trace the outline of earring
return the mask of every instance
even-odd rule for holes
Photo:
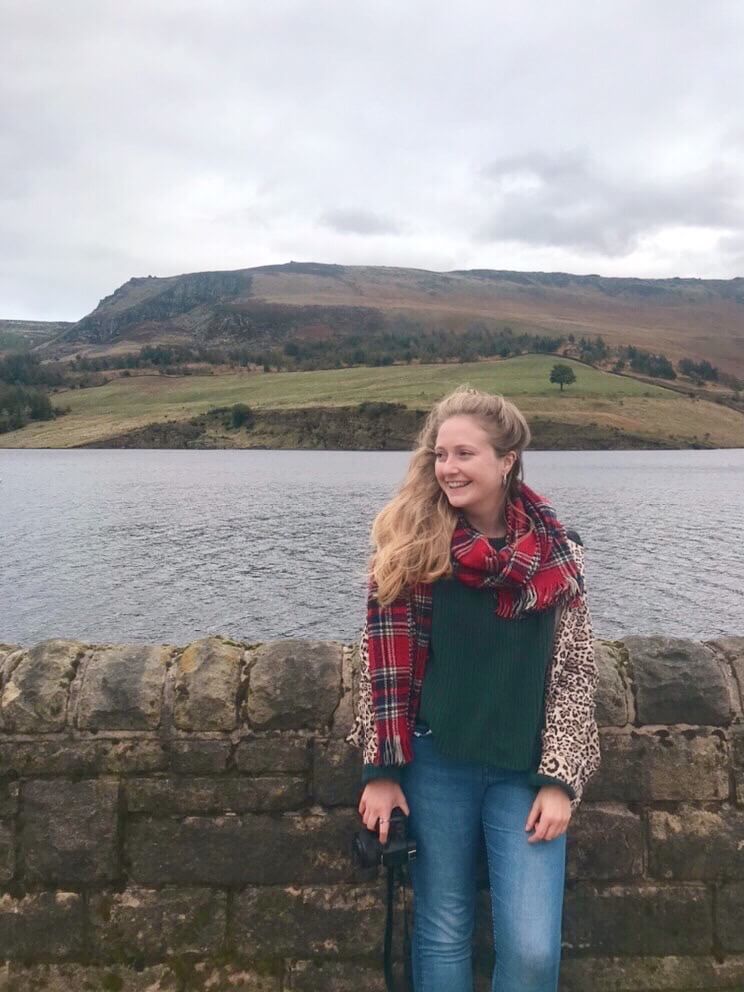
[[[508,474],[509,473],[504,473],[502,480],[502,484],[505,488],[507,484]]]

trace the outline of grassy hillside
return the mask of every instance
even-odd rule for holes
[[[366,400],[403,403],[412,410],[425,410],[437,399],[462,382],[513,398],[528,418],[547,423],[570,439],[571,427],[626,432],[655,446],[660,443],[684,447],[701,444],[723,447],[744,447],[744,416],[724,406],[685,397],[664,388],[572,363],[578,381],[562,392],[548,381],[555,357],[532,354],[502,361],[422,366],[418,365],[285,373],[236,373],[199,377],[132,376],[95,388],[55,393],[54,405],[71,407],[70,412],[54,421],[33,424],[0,437],[0,447],[69,447],[96,442],[152,424],[186,420],[205,413],[212,407],[243,403],[260,410],[291,410],[310,407],[349,407]],[[250,446],[250,439],[243,437],[239,446]]]
[[[484,270],[465,270],[443,273],[401,268],[361,266],[329,266],[327,275],[317,266],[306,272],[299,263],[291,266],[271,266],[252,270],[252,295],[270,303],[374,306],[386,313],[402,313],[414,317],[426,317],[430,323],[458,329],[473,320],[509,322],[515,329],[592,336],[601,334],[609,344],[629,344],[664,353],[673,360],[683,357],[707,358],[734,373],[744,375],[744,279],[723,280],[606,278],[595,275]]]
[[[58,337],[74,325],[69,322],[55,322],[12,320],[0,319],[0,353],[26,352],[51,341]]]

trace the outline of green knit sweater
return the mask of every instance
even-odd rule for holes
[[[430,726],[435,744],[440,753],[453,759],[483,763],[513,770],[528,770],[531,785],[556,784],[573,799],[573,788],[559,779],[536,773],[540,761],[546,668],[551,658],[555,619],[555,608],[527,615],[520,620],[506,620],[495,615],[493,592],[469,587],[455,579],[440,579],[433,584],[431,638],[417,720]],[[400,782],[401,766],[363,765],[362,782],[385,777]],[[506,538],[490,538],[493,547],[504,547]]]

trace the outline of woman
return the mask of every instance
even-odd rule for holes
[[[412,970],[415,992],[473,992],[471,944],[474,922],[477,851],[482,831],[488,859],[495,953],[492,992],[555,992],[558,982],[567,825],[601,759],[593,706],[597,679],[579,536],[563,528],[550,504],[522,481],[522,453],[530,442],[530,430],[520,411],[503,397],[460,386],[433,407],[419,435],[404,482],[373,522],[367,617],[361,640],[357,720],[347,740],[363,748],[364,766],[359,811],[365,825],[386,844],[391,810],[398,805],[404,811],[418,854],[410,866],[414,895]]]

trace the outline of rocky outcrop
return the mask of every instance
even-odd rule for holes
[[[73,325],[65,334],[65,339],[98,343],[114,340],[126,330],[150,322],[168,323],[183,318],[184,329],[197,329],[211,320],[211,311],[208,318],[198,312],[200,308],[208,308],[216,304],[228,302],[236,297],[250,294],[252,277],[246,270],[193,273],[166,278],[140,277],[131,279],[112,294],[101,301],[94,311]]]
[[[383,874],[356,869],[348,854],[352,833],[359,828],[360,753],[344,741],[353,723],[358,660],[356,647],[327,641],[281,640],[258,645],[211,636],[186,645],[98,645],[54,638],[29,647],[0,644],[0,988],[61,990],[84,987],[129,990],[384,990],[381,960],[385,912]],[[596,710],[603,761],[569,827],[561,977],[562,992],[681,992],[744,988],[744,636],[703,643],[664,637],[627,637],[624,642],[595,642],[600,673]],[[489,881],[482,855],[478,878],[477,989],[486,992],[491,961]],[[402,970],[397,932],[396,967]]]

